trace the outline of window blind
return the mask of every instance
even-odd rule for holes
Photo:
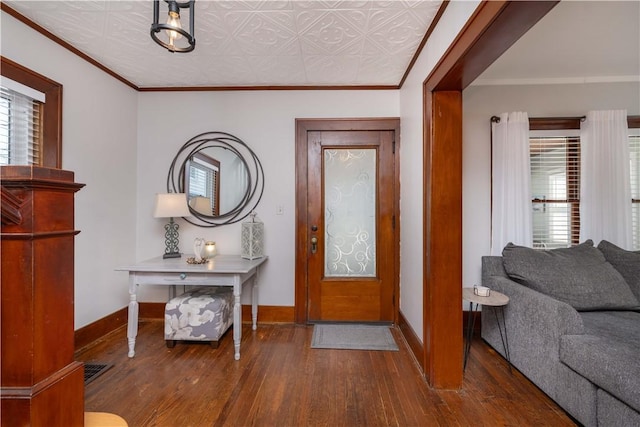
[[[580,160],[579,137],[572,137],[530,137],[530,150],[533,221],[533,237],[534,247],[545,249],[550,249],[570,246],[579,240],[579,223]]]
[[[41,139],[41,102],[35,99],[1,85],[0,90],[0,165],[41,165],[40,143]]]
[[[203,167],[199,164],[193,161],[190,168],[189,197],[198,196],[206,197],[210,194],[211,190],[210,184],[211,184],[211,176],[210,170]]]
[[[199,196],[209,198],[211,205],[211,209],[214,214],[218,213],[217,198],[214,193],[214,189],[218,188],[217,182],[219,173],[218,167],[206,167],[196,161],[193,161],[190,166],[189,194],[189,198]]]

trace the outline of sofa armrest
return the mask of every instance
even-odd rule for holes
[[[507,278],[494,276],[483,282],[483,286],[496,290],[508,296],[510,300],[504,311],[506,321],[513,323],[514,333],[518,330],[558,338],[566,334],[576,335],[585,333],[582,319],[578,312],[568,304],[531,289]],[[559,343],[555,342],[556,347],[559,347]]]
[[[509,322],[515,322],[514,327],[525,330],[540,330],[541,333],[552,334],[558,337],[567,334],[584,334],[582,319],[576,310],[569,305],[518,283],[509,278],[502,265],[502,257],[494,256],[484,256],[482,260],[482,285],[494,289],[510,297],[509,303],[505,308],[505,316],[509,317]]]
[[[584,425],[596,425],[596,387],[587,380],[569,368],[560,361],[560,338],[564,335],[581,335],[585,333],[582,317],[574,308],[567,304],[526,287],[510,279],[504,270],[501,257],[491,257],[482,258],[482,271],[483,285],[503,293],[511,299],[504,308],[505,324],[507,329],[510,358],[512,364],[549,396]],[[490,309],[482,311],[482,337],[493,347],[504,355],[502,343],[495,318]]]
[[[504,314],[511,360],[512,364],[536,384],[552,398],[556,398],[556,382],[563,368],[560,361],[560,336],[568,334],[576,335],[584,333],[584,325],[578,312],[569,305],[531,289],[509,279],[503,269],[496,266],[497,261],[501,262],[501,257],[483,257],[483,285],[506,295],[510,298],[509,302],[504,308]],[[488,309],[482,312],[482,337],[501,354],[505,355],[495,317]]]

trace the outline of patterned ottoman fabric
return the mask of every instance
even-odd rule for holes
[[[210,341],[217,341],[226,331],[233,322],[233,306],[234,302],[233,287],[198,287],[172,299],[165,306],[165,340]]]

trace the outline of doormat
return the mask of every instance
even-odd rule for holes
[[[113,366],[112,364],[92,363],[84,363],[84,382],[85,386],[91,382],[109,369]]]
[[[373,350],[392,351],[400,351],[391,333],[389,326],[383,325],[341,324],[315,324],[310,348],[325,349]]]

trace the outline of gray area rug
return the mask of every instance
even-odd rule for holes
[[[311,345],[311,348],[326,349],[376,350],[399,351],[398,347],[388,326],[382,325],[340,324],[316,324],[314,328]]]

